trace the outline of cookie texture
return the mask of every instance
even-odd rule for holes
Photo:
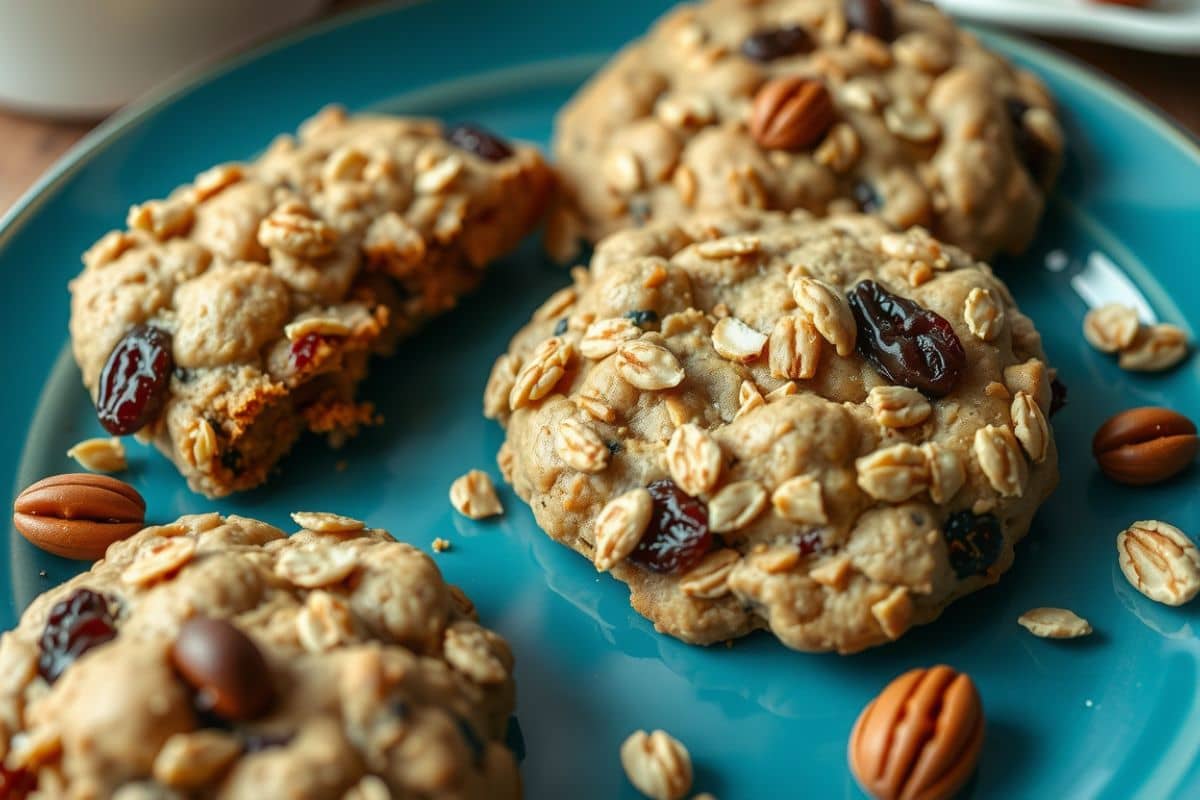
[[[552,217],[547,243],[552,254],[566,260],[578,235],[592,241],[629,225],[673,219],[692,211],[731,209],[804,209],[817,213],[860,210],[878,214],[896,227],[920,226],[984,259],[997,251],[1019,252],[1029,243],[1061,161],[1063,138],[1048,91],[1032,73],[1017,69],[962,30],[932,4],[910,0],[709,0],[676,7],[602,69],[558,115],[553,150],[569,199]]]
[[[214,514],[186,516],[114,544],[92,569],[39,596],[24,613],[18,627],[0,637],[0,752],[9,785],[30,789],[29,798],[173,800],[188,798],[515,798],[521,794],[516,764],[501,739],[514,703],[511,656],[504,640],[478,624],[471,603],[459,589],[446,584],[429,556],[379,530],[347,530],[347,519],[323,515],[291,538],[261,521]],[[206,649],[205,628],[239,641],[265,669],[253,675],[228,668],[229,650]]]
[[[590,270],[576,269],[573,284],[550,298],[494,364],[483,409],[507,428],[499,466],[546,532],[629,585],[632,605],[660,630],[692,643],[712,643],[766,628],[792,649],[852,652],[897,638],[913,625],[930,621],[952,600],[997,580],[1013,561],[1013,548],[1058,480],[1056,450],[1048,421],[1052,377],[1036,330],[989,267],[918,229],[896,234],[877,218],[855,215],[815,220],[805,212],[744,212],[655,224],[613,235],[598,244]]]
[[[84,255],[85,270],[71,283],[71,344],[86,387],[98,399],[109,354],[139,325],[157,332],[174,362],[147,420],[139,417],[128,426],[163,451],[187,478],[192,489],[215,497],[258,485],[304,430],[329,436],[335,444],[376,418],[372,407],[354,397],[372,354],[387,354],[398,340],[480,283],[487,263],[514,247],[540,218],[549,192],[550,172],[535,148],[446,131],[436,121],[351,115],[330,107],[302,125],[297,136],[280,136],[256,162],[215,166],[164,199],[131,208],[127,230],[108,233]],[[131,399],[136,393],[117,384],[108,394]]]

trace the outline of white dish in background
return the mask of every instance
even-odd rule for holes
[[[312,16],[326,0],[86,0],[0,0],[0,104],[31,113],[82,118],[103,116],[179,72],[294,25]]]
[[[936,0],[939,5],[957,17],[1043,33],[1099,40],[1140,49],[1183,54],[1200,54],[1200,0],[1153,0],[1144,8],[1122,6],[1093,0]],[[1195,75],[1180,78],[1200,81],[1200,67]]]

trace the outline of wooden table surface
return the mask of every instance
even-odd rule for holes
[[[1043,41],[1100,70],[1146,99],[1173,118],[1182,127],[1200,138],[1200,87],[1195,78],[1200,72],[1200,57],[1143,53],[1098,43],[1039,37]],[[19,196],[60,156],[93,127],[98,121],[56,121],[26,117],[0,109],[0,214],[4,213]],[[359,5],[362,0],[340,0],[339,7]]]

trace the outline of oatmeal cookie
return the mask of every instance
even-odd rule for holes
[[[1029,243],[1060,164],[1064,140],[1047,89],[1032,75],[984,48],[933,5],[915,0],[709,0],[677,7],[657,22],[645,37],[624,49],[578,93],[557,119],[553,151],[570,200],[552,215],[547,242],[553,256],[566,259],[577,236],[593,240],[632,224],[677,218],[689,212],[729,209],[805,209],[818,214],[855,209],[877,214],[899,229],[918,225],[984,259],[999,250],[1018,253]]]
[[[0,781],[30,790],[30,798],[166,800],[189,798],[516,798],[521,791],[514,757],[501,742],[514,702],[511,653],[502,638],[479,625],[471,603],[460,590],[445,583],[430,557],[382,532],[333,515],[296,516],[309,527],[292,536],[257,520],[213,514],[187,516],[113,544],[91,570],[39,596],[25,612],[18,627],[0,637],[0,757]]]
[[[897,638],[913,625],[930,621],[952,600],[997,580],[1013,561],[1013,548],[1058,480],[1057,455],[1049,423],[1051,374],[1036,330],[989,267],[917,229],[895,234],[878,218],[855,215],[818,220],[800,211],[727,213],[625,231],[599,243],[590,270],[575,270],[575,283],[550,298],[494,364],[483,409],[507,428],[499,466],[547,533],[630,585],[632,605],[660,630],[692,643],[712,643],[767,628],[792,649],[851,652]]]
[[[149,201],[130,210],[127,230],[110,232],[84,255],[85,270],[71,283],[71,336],[74,355],[107,429],[153,441],[178,467],[194,490],[216,497],[258,485],[304,430],[328,435],[335,444],[375,418],[371,406],[354,399],[371,354],[387,354],[396,341],[480,283],[486,264],[514,247],[540,218],[551,184],[550,172],[534,147],[504,143],[477,127],[447,129],[434,121],[347,114],[331,107],[304,124],[296,137],[282,136],[255,162],[214,167],[162,200]]]

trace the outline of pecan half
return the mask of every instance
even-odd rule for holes
[[[1185,416],[1169,409],[1160,407],[1138,407],[1121,412],[1108,419],[1096,432],[1093,439],[1093,454],[1102,471],[1110,478],[1121,483],[1136,485],[1145,485],[1165,480],[1187,468],[1200,450],[1200,441],[1195,424]]]
[[[109,544],[137,533],[144,525],[146,502],[132,486],[109,476],[83,473],[74,473],[48,477],[29,486],[14,501],[13,524],[22,535],[37,547],[59,556],[82,560],[94,560],[102,558]]]
[[[749,123],[750,130],[755,140],[766,149],[799,150],[816,144],[836,121],[837,113],[830,94],[822,83],[813,79],[798,77],[781,77],[768,82],[758,91],[753,102]]]

